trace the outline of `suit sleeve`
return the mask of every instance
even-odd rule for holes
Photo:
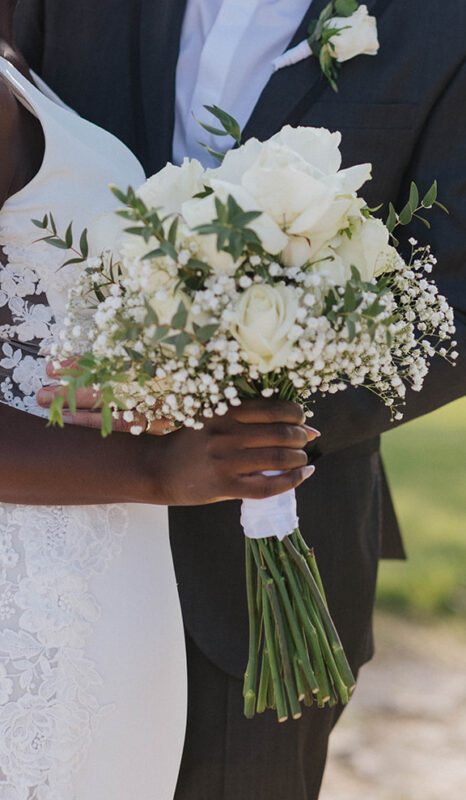
[[[22,0],[15,12],[15,35],[16,41],[20,50],[26,59],[30,67],[39,74],[41,73],[44,43],[45,0]]]
[[[463,63],[432,111],[421,135],[412,161],[407,169],[398,207],[407,200],[410,181],[414,180],[421,189],[427,189],[435,178],[439,183],[439,198],[450,210],[448,217],[437,208],[430,214],[432,229],[428,232],[422,225],[410,227],[409,233],[421,243],[430,243],[438,262],[432,276],[455,311],[457,349],[459,354],[456,366],[452,366],[437,355],[432,360],[430,370],[421,393],[408,390],[402,423],[430,412],[466,394],[466,140],[464,134],[466,127],[466,63]],[[385,431],[394,427],[387,409],[381,400],[362,388],[351,388],[338,394],[319,399],[312,407],[314,424],[322,431],[322,439],[312,453],[314,457],[339,451],[368,439],[377,437]]]

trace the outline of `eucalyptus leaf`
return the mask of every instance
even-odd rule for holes
[[[418,214],[415,215],[416,220],[417,219],[424,224],[426,228],[430,230],[431,228],[431,223],[426,219]]]
[[[422,200],[422,206],[425,208],[431,208],[435,202],[437,198],[438,190],[437,181],[434,182]]]
[[[197,340],[202,344],[204,344],[210,340],[215,334],[219,328],[218,324],[208,324],[202,327],[196,326],[195,333]]]
[[[110,188],[115,197],[122,203],[127,206],[128,200],[127,194],[122,191],[115,186],[111,184]]]
[[[155,346],[165,338],[169,331],[169,326],[162,325],[158,327],[154,335],[151,340],[151,344]]]
[[[215,105],[210,106],[206,105],[203,107],[216,118],[222,125],[226,133],[232,137],[239,146],[241,143],[241,129],[239,124],[236,119],[226,112]]]
[[[413,214],[417,209],[419,205],[419,192],[416,185],[413,181],[410,186],[409,205]]]
[[[403,227],[411,223],[413,215],[413,212],[411,208],[410,201],[404,207],[398,216],[399,222]]]
[[[47,237],[46,240],[50,245],[58,249],[66,250],[70,249],[69,248],[67,244],[66,241],[63,240],[55,237]]]
[[[219,151],[217,151],[205,144],[205,143],[198,141],[198,144],[200,144],[206,152],[221,163],[223,162],[225,155],[225,154]]]
[[[87,228],[83,230],[83,231],[80,238],[80,250],[84,259],[88,257],[89,252],[88,239],[88,232]]]
[[[32,219],[31,221],[34,225],[40,229],[46,229],[48,225],[48,219],[47,214],[42,220]]]
[[[450,214],[450,213],[447,207],[445,206],[437,200],[435,200],[434,203],[434,205],[438,206],[442,211],[448,215]]]
[[[396,226],[398,221],[397,215],[394,207],[391,202],[389,205],[389,214],[386,222],[386,226],[390,233],[392,233]]]
[[[353,341],[356,335],[356,326],[354,321],[349,317],[346,319],[346,323],[349,335],[349,342]]]
[[[66,231],[65,238],[65,243],[68,249],[72,249],[73,244],[72,223],[70,223]]]
[[[187,321],[188,313],[183,301],[180,301],[177,311],[173,317],[171,321],[171,327],[175,329],[184,329],[186,325]]]
[[[68,260],[62,264],[62,267],[64,267],[75,264],[82,263],[86,259],[82,257],[77,257]]]
[[[209,133],[213,135],[220,136],[225,136],[229,135],[227,131],[223,129],[216,128],[207,124],[203,122],[197,117],[193,113],[193,116],[197,123],[205,130]]]
[[[193,195],[194,198],[199,199],[203,199],[213,194],[213,190],[212,188],[208,186],[204,186],[204,190],[201,192],[196,193],[198,194]]]
[[[160,322],[157,314],[153,307],[146,301],[146,315],[144,321],[144,326],[147,327],[154,324],[156,325]]]

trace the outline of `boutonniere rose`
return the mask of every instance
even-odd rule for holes
[[[318,19],[311,22],[308,32],[308,38],[275,60],[273,64],[275,71],[287,66],[290,66],[313,55],[319,58],[320,67],[334,90],[338,92],[337,83],[338,73],[341,64],[359,55],[377,55],[379,48],[376,17],[370,16],[366,5],[360,5],[354,0],[333,0],[325,8]]]

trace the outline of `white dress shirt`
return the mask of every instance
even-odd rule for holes
[[[214,149],[224,151],[232,146],[230,137],[216,137],[203,130],[196,121],[193,115],[216,127],[216,121],[202,106],[215,104],[232,115],[243,129],[273,71],[272,61],[286,49],[310,5],[310,0],[188,0],[182,31],[176,78],[176,106],[173,148],[175,163],[180,164],[185,156],[198,158],[205,165],[214,166],[218,163],[208,155],[198,142],[204,142]]]

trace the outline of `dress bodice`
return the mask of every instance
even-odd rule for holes
[[[45,380],[44,358],[38,357],[39,350],[53,340],[57,329],[56,323],[64,311],[68,288],[74,283],[80,264],[62,268],[64,252],[36,240],[42,234],[32,223],[31,219],[42,219],[46,213],[52,212],[59,232],[64,232],[71,221],[76,239],[84,228],[101,213],[113,210],[119,204],[109,189],[111,183],[126,189],[128,185],[138,186],[146,179],[141,165],[128,148],[114,136],[82,118],[69,108],[38,78],[36,85],[29,81],[5,59],[0,57],[0,79],[5,80],[16,97],[41,123],[45,141],[45,152],[40,169],[26,186],[7,200],[0,212],[0,401],[32,413],[42,414],[35,401],[35,394]]]

